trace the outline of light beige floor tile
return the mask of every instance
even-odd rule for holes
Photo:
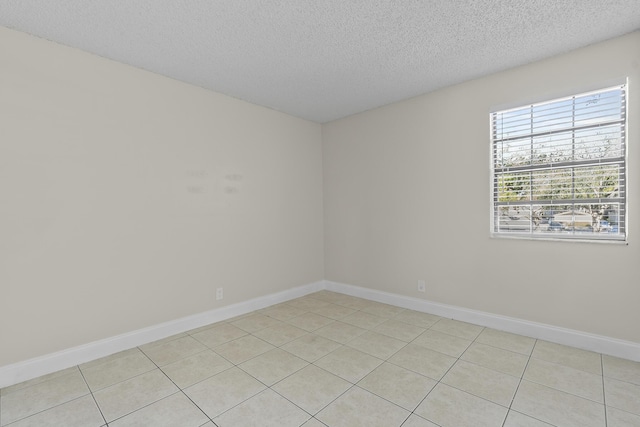
[[[532,358],[529,362],[523,377],[523,379],[550,387],[601,403],[604,403],[603,396],[603,377],[591,373],[539,359]]]
[[[94,400],[90,395],[87,395],[28,417],[10,425],[10,427],[97,427],[103,426],[105,422]]]
[[[394,317],[401,313],[404,309],[403,308],[387,304],[371,301],[366,306],[361,309],[364,312],[385,318],[389,318]]]
[[[307,312],[299,316],[287,320],[288,323],[291,324],[308,332],[312,332],[322,327],[334,322],[334,320],[311,312]]]
[[[392,363],[423,375],[435,380],[440,380],[448,370],[455,362],[456,358],[439,353],[414,344],[409,344],[392,356],[388,361]]]
[[[346,323],[365,329],[372,329],[376,326],[388,319],[387,318],[378,316],[360,311],[354,313],[341,319],[342,322]]]
[[[399,321],[427,329],[432,326],[442,318],[438,316],[427,313],[411,310],[405,310],[393,318],[393,319]]]
[[[474,340],[481,333],[484,328],[480,326],[451,319],[441,319],[429,329],[444,333],[468,340]]]
[[[288,301],[285,303],[296,308],[306,311],[310,310],[315,309],[329,305],[329,303],[320,299],[313,298],[309,296],[306,296]]]
[[[281,396],[271,390],[265,390],[221,415],[214,420],[219,427],[252,427],[256,426],[265,427],[298,427],[311,418],[311,416]]]
[[[346,345],[381,359],[385,360],[391,356],[406,345],[406,342],[372,331],[368,331],[347,343]]]
[[[607,405],[636,415],[640,415],[640,385],[638,385],[609,378],[605,378],[604,385],[606,400]]]
[[[143,354],[139,348],[135,347],[127,350],[122,351],[103,357],[84,363],[78,366],[83,372],[89,369],[97,366],[106,364],[118,359],[136,354]],[[72,369],[77,369],[76,367]]]
[[[205,351],[162,367],[162,371],[181,389],[188,387],[234,366],[230,362],[210,350]]]
[[[328,339],[314,334],[307,334],[280,347],[281,348],[309,362],[314,362],[329,353],[342,346],[340,343]]]
[[[362,352],[349,347],[340,347],[322,358],[315,362],[316,365],[352,383],[357,382],[372,371],[384,361]]]
[[[233,325],[225,323],[216,326],[194,334],[191,336],[209,348],[213,348],[247,335],[247,332]]]
[[[409,342],[413,340],[426,330],[424,328],[398,321],[393,318],[382,323],[373,329],[374,331],[402,341]]]
[[[302,314],[306,311],[292,306],[285,303],[284,303],[269,307],[260,311],[262,314],[281,321],[285,321],[291,318],[296,317]]]
[[[607,407],[606,409],[607,427],[640,427],[640,415],[633,414],[617,409],[618,408]]]
[[[247,335],[230,342],[221,345],[215,348],[215,352],[222,356],[226,359],[235,364],[239,364],[250,359],[266,352],[276,347],[262,340],[251,335]]]
[[[455,357],[460,357],[473,341],[460,338],[440,332],[432,330],[427,330],[415,339],[412,343],[413,344],[419,345],[429,349]]]
[[[253,335],[277,347],[281,346],[289,342],[306,334],[307,332],[290,324],[284,323],[279,323],[279,324],[254,332]]]
[[[156,364],[161,367],[163,366],[185,358],[203,351],[208,348],[192,337],[187,335],[188,336],[183,337],[143,350],[148,357]]]
[[[257,313],[229,323],[247,332],[252,333],[271,326],[277,325],[280,321],[271,317]]]
[[[244,318],[249,317],[257,313],[254,311],[252,312],[248,312],[228,319],[227,318],[225,322],[231,324],[231,323]]]
[[[529,358],[523,354],[517,353],[478,343],[473,343],[463,354],[460,358],[473,363],[517,377],[521,377],[528,362]]]
[[[552,425],[520,413],[512,410],[508,414],[504,426],[505,427],[553,427]]]
[[[604,405],[564,392],[528,381],[522,380],[512,405],[512,409],[553,425],[567,427],[605,427]]]
[[[402,427],[440,427],[435,424],[420,417],[414,414],[412,414],[407,420],[406,422],[402,424]]]
[[[34,381],[28,386],[16,389],[8,393],[3,393],[0,399],[0,425],[5,425],[80,397],[89,394],[89,390],[79,370],[73,369],[63,375],[57,376],[50,376],[48,380],[40,382]]]
[[[323,316],[329,318],[336,320],[343,318],[355,312],[356,310],[350,308],[335,304],[330,304],[325,306],[316,308],[309,310],[312,312]]]
[[[109,422],[121,417],[168,396],[178,391],[178,388],[158,369],[119,383],[94,393],[95,398],[105,418]]]
[[[192,329],[186,332],[186,334],[191,335],[213,328],[218,327],[228,323],[225,321],[220,321],[222,322],[218,322],[210,323],[200,327]]]
[[[80,368],[87,383],[93,392],[152,370],[156,369],[156,365],[145,355],[137,349],[135,352],[128,352],[121,357],[115,358],[111,358],[107,362],[91,366],[87,368]]]
[[[407,418],[411,413],[375,395],[356,386],[345,393],[316,415],[317,419],[332,427],[385,427],[400,426]]]
[[[529,356],[533,350],[536,340],[533,338],[527,337],[493,329],[485,328],[476,339],[476,342],[523,354]]]
[[[314,418],[312,418],[302,425],[301,427],[325,427],[327,426],[323,423],[322,423]]]
[[[306,366],[310,363],[297,357],[286,351],[276,348],[262,354],[237,366],[268,386],[270,386]]]
[[[78,366],[74,366],[69,368],[51,373],[22,382],[0,389],[0,396],[9,394],[15,391],[28,387],[49,381],[49,380],[64,376],[71,373],[78,373],[79,371]]]
[[[331,301],[335,304],[341,305],[351,309],[360,310],[365,307],[369,305],[370,301],[365,299],[351,296],[342,294],[342,296],[334,301]]]
[[[182,393],[178,392],[117,420],[109,423],[109,427],[136,427],[143,426],[166,427],[180,426],[183,427],[198,427],[204,424],[210,419],[199,409]]]
[[[235,367],[230,369],[205,380],[184,390],[184,393],[201,409],[211,418],[215,417],[262,391],[267,387],[238,368]]]
[[[346,323],[336,321],[315,331],[314,334],[327,338],[340,343],[344,344],[365,333],[368,330]]]
[[[444,383],[461,390],[503,406],[509,407],[515,394],[517,388],[520,382],[519,378],[468,362],[459,359],[454,365],[440,381]]]
[[[492,427],[501,426],[507,414],[507,409],[496,404],[440,383],[434,389],[418,407],[414,413],[441,426],[470,427]]]
[[[173,335],[172,335],[168,337],[148,343],[138,347],[144,352],[149,349],[157,346],[165,344],[174,340],[188,336],[188,334],[186,333],[181,333]]]
[[[602,363],[600,354],[567,346],[540,340],[538,340],[532,353],[532,357],[567,366],[588,372],[598,375],[602,375]]]
[[[319,290],[321,291],[314,292],[308,295],[308,296],[313,298],[322,300],[331,303],[335,303],[335,301],[346,295],[340,293],[327,290]]]
[[[323,408],[351,387],[352,384],[329,372],[314,365],[310,365],[286,378],[271,388],[309,413],[314,415]]]
[[[636,362],[607,355],[602,356],[604,376],[631,383],[638,385],[640,385],[640,362]]]
[[[356,385],[394,403],[412,412],[437,383],[435,381],[424,376],[395,365],[385,362],[369,374]]]

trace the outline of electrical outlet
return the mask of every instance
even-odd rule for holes
[[[423,280],[418,280],[417,285],[417,290],[420,292],[426,292],[426,288],[425,281]]]
[[[222,300],[223,298],[223,288],[217,288],[216,293],[216,300]]]

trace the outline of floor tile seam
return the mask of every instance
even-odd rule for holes
[[[152,361],[153,362],[155,367],[149,370],[135,375],[125,379],[112,384],[111,385],[94,390],[91,390],[91,387],[88,386],[91,394],[93,394],[101,392],[105,390],[123,383],[134,379],[147,374],[156,370],[157,370],[163,373],[162,374],[166,376],[166,374],[156,363]]]
[[[598,374],[592,372],[578,367],[568,365],[568,364],[553,360],[551,360],[539,357],[540,356],[535,356],[532,351],[531,357],[532,359],[541,360],[545,362],[554,364],[573,369],[579,371],[587,373],[593,375],[601,377],[606,377],[603,372],[602,372]],[[602,354],[600,353],[595,353],[598,354],[601,359]],[[612,378],[610,379],[614,379],[616,378]],[[540,340],[535,340],[538,341]]]
[[[553,427],[563,427],[558,425],[547,421],[544,421],[536,417],[517,410],[511,408],[510,407],[509,412],[514,412],[527,417],[530,418],[534,419],[540,422]],[[507,413],[507,419],[509,414],[510,413]],[[506,418],[505,421],[506,423]]]
[[[606,406],[603,402],[599,402],[595,400],[582,396],[574,394],[565,390],[561,390],[552,386],[534,381],[524,378],[521,380],[526,382],[547,388],[566,395],[593,403],[599,405]],[[611,407],[615,407],[611,405],[607,405]],[[515,401],[515,396],[514,399]]]
[[[245,333],[245,334],[227,341],[217,344],[213,346],[208,345],[197,338],[195,337],[191,337],[193,338],[203,345],[208,349],[213,351],[216,348],[234,341],[252,334],[248,333]]]
[[[605,405],[605,410],[607,406],[614,409],[628,413],[635,416],[640,417],[640,410],[637,411],[639,412],[632,412],[627,409],[622,408],[618,406],[611,404],[607,405]]]
[[[589,376],[599,377],[602,382],[604,388],[604,381],[606,377],[602,376],[604,375],[595,374],[591,372],[561,363],[544,359],[537,357],[531,356],[530,359],[542,361],[559,367],[571,370],[577,371],[583,374],[587,374]],[[608,378],[611,379],[613,378]]]
[[[354,348],[350,346],[348,344],[355,340],[355,339],[359,337],[355,337],[351,338],[344,342],[336,341],[335,339],[331,338],[321,335],[314,333],[313,334],[318,336],[319,337],[326,339],[339,344],[342,346],[349,346],[350,348]]]
[[[144,349],[141,347],[147,347],[147,350],[172,342],[185,337],[190,336],[187,332],[181,332],[179,333],[170,335],[170,336],[156,340],[143,344],[134,347],[137,348],[144,353]],[[159,341],[165,341],[161,343]],[[126,349],[125,351],[130,349]]]
[[[7,424],[0,424],[1,427],[10,427],[16,423],[20,422],[32,417],[64,405],[86,397],[91,395],[106,424],[106,420],[99,406],[95,400],[91,392],[87,392],[87,393],[80,396],[75,397],[71,399],[54,405],[30,414],[20,418],[14,420]]]
[[[106,365],[112,362],[113,361],[109,361],[109,362],[83,369],[84,368],[79,368],[83,376],[91,371],[95,370],[96,371],[101,371],[104,369],[104,365]],[[156,364],[152,361],[150,357],[143,353],[142,354],[146,360],[147,360],[155,365]],[[123,359],[130,356],[125,356],[112,360],[114,361],[122,359]],[[118,366],[116,370],[120,370],[122,367]],[[89,383],[87,380],[87,384]],[[85,379],[86,381],[86,376]]]
[[[152,362],[154,366],[154,367],[151,368],[142,372],[137,373],[134,375],[108,385],[95,388],[94,388],[87,382],[87,384],[91,392],[92,393],[96,393],[108,388],[129,380],[140,376],[148,373],[156,369],[159,369],[157,364],[156,364]]]
[[[631,412],[625,409],[619,408],[615,406],[611,405],[605,405],[605,411],[607,407],[608,408],[612,408],[616,410],[636,417],[640,417],[640,412],[638,413]]]
[[[609,426],[608,425],[608,412],[606,400],[605,378],[604,359],[604,358],[601,353],[600,357],[602,376],[602,391],[604,410],[605,427]]]
[[[520,380],[523,378],[524,372],[524,370],[522,375],[518,376],[513,374],[501,371],[498,370],[481,364],[474,361],[467,360],[460,357],[454,364],[455,365],[459,361],[474,365],[491,371],[496,373],[504,375]]]
[[[209,348],[210,347],[205,346],[205,348],[192,354],[187,355],[169,363],[161,365],[158,365],[157,363],[150,359],[158,368],[162,369],[162,368],[170,366],[185,360],[192,357],[202,354],[206,352],[213,352],[213,349]]]
[[[218,418],[249,400],[270,389],[271,388],[266,386],[253,394],[221,412],[217,414],[213,417],[208,414],[201,409],[199,408],[200,410],[204,412],[215,425],[217,425],[216,421],[214,420]],[[263,382],[261,384],[264,386]]]
[[[144,353],[137,347],[131,347],[133,348],[126,349],[88,362],[77,365],[78,370],[82,372],[98,368],[105,365],[124,358],[133,356],[138,353],[127,354],[116,357],[112,357],[116,355],[116,354],[128,352],[136,349],[143,355],[147,358],[149,357]],[[110,359],[98,364],[92,365],[87,367],[82,365],[86,365],[94,363],[101,359],[105,359],[106,358],[112,358]]]
[[[290,399],[279,392],[272,388],[281,381],[277,382],[272,386],[267,388],[269,389],[288,401],[308,414],[313,418],[334,402],[354,387],[357,385],[349,381],[330,372],[329,373],[343,380],[348,382],[350,385],[346,390],[341,393],[336,397],[326,404],[313,414],[308,411],[297,404]],[[317,367],[321,369],[323,368]]]
[[[78,369],[93,400],[105,424],[108,424],[106,418],[102,409],[98,403],[93,392],[93,391],[89,385],[87,380],[79,365],[78,364]]]
[[[519,379],[518,384],[509,405],[509,410],[512,410],[513,404],[514,403],[519,391],[523,381],[524,381],[524,376],[527,369],[531,360],[531,355],[527,356],[527,361]],[[506,417],[503,423],[503,427],[504,427],[504,423],[506,423]],[[535,343],[534,341],[534,348],[537,343],[537,339]],[[533,350],[532,348],[532,352],[533,354]]]
[[[284,377],[277,381],[271,385],[266,384],[266,383],[249,372],[239,365],[234,366],[236,367],[246,374],[250,376],[257,381],[264,385],[265,387],[270,388],[274,386],[280,382],[309,366],[311,363],[306,361],[306,360],[299,358],[300,359],[306,363],[306,365],[288,374]]]
[[[637,387],[640,389],[640,382],[638,383],[633,382],[629,381],[625,381],[625,380],[613,377],[607,376],[603,376],[603,382],[606,380],[611,380],[627,384]]]
[[[429,377],[427,377],[421,374],[417,374],[430,380],[432,380],[436,383],[429,390],[424,397],[422,397],[418,403],[417,403],[413,409],[407,409],[385,397],[380,395],[373,391],[367,389],[359,384],[370,374],[374,371],[372,371],[353,385],[363,390],[368,392],[401,408],[409,412],[411,416],[414,412],[422,402],[433,390],[437,385],[440,381],[436,381]]]
[[[3,392],[0,397],[5,397],[17,392],[21,391],[37,386],[42,385],[51,381],[66,377],[76,373],[80,371],[79,365],[75,365],[71,367],[63,369],[62,370],[73,368],[77,368],[77,372],[75,371],[62,375],[51,378],[44,381],[37,382],[33,384],[23,387],[18,388],[12,391],[7,392],[6,390],[14,386],[9,386],[2,389]],[[34,380],[38,378],[38,377],[31,379]]]
[[[175,391],[166,396],[163,397],[146,404],[136,409],[125,414],[121,415],[114,419],[107,422],[107,424],[120,420],[135,413],[148,407],[161,401],[177,394],[181,393],[181,391],[178,387],[178,390]]]
[[[443,380],[446,375],[446,373],[438,383],[455,389],[459,391],[474,397],[478,398],[495,405],[502,407],[508,411],[515,397],[516,391],[511,398],[508,406],[501,404],[467,390],[465,390],[457,386],[448,383],[443,381]]]
[[[186,397],[190,401],[212,422],[213,421],[209,415],[193,401],[189,395],[187,395],[183,388],[177,385],[174,380],[158,366],[158,368],[167,379],[177,388],[177,392],[163,398],[158,401],[174,395],[180,393]],[[234,366],[230,366],[227,370],[232,368]],[[218,374],[222,372],[227,371],[225,370],[218,373]],[[156,403],[157,401],[150,404]],[[209,377],[206,379],[210,378],[212,377]],[[207,379],[201,381],[205,381]],[[139,410],[143,408],[139,408]]]

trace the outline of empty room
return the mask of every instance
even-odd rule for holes
[[[0,427],[52,426],[79,427],[171,426],[188,427],[640,427],[640,26],[640,3],[636,0],[425,1],[251,0],[150,1],[0,0]]]

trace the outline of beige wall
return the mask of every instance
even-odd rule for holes
[[[20,361],[319,280],[326,279],[639,342],[640,246],[635,230],[640,221],[637,193],[640,165],[640,123],[637,112],[640,106],[640,33],[443,90],[321,126],[0,27],[0,366]],[[492,108],[545,99],[595,87],[625,76],[630,77],[629,183],[630,245],[615,245],[502,240],[489,238],[489,112]],[[427,280],[427,294],[416,292],[417,279]],[[216,287],[224,287],[225,299],[215,302]],[[455,176],[446,169],[455,164]]]
[[[229,304],[311,283],[323,278],[321,126],[0,27],[0,366],[57,351]],[[215,287],[224,287],[224,300],[215,302]]]
[[[630,35],[557,57],[455,86],[328,124],[323,127],[325,231],[325,279],[578,330],[640,343],[640,278],[640,207],[638,195],[640,172],[640,31]],[[490,170],[489,112],[495,107],[516,105],[597,88],[625,76],[629,76],[629,245],[623,245],[493,239],[489,238],[490,206],[489,190]],[[426,279],[427,293],[417,293],[417,279]]]

